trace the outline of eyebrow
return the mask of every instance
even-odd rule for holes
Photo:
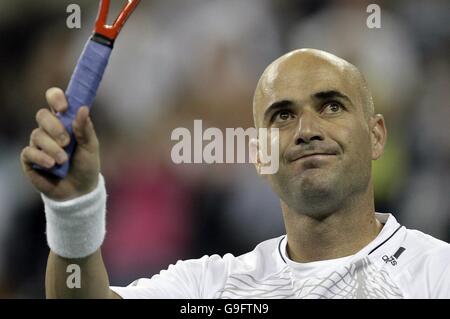
[[[327,100],[335,98],[340,98],[345,100],[351,104],[353,105],[353,104],[350,98],[346,95],[336,90],[329,90],[325,91],[322,91],[312,94],[312,97],[316,99],[323,100]]]
[[[351,99],[346,95],[337,90],[329,90],[325,91],[320,91],[312,94],[311,97],[318,100],[326,100],[339,98],[345,100],[353,105]],[[278,110],[286,109],[295,103],[289,100],[280,100],[282,101],[277,101],[269,105],[269,107],[264,111],[263,121],[266,122],[269,120],[271,114]]]

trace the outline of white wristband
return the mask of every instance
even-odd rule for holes
[[[106,206],[106,192],[104,178],[100,173],[97,188],[89,193],[80,197],[71,200],[60,202],[51,199],[42,194],[41,195],[45,205],[45,213],[47,222],[46,231],[48,244],[51,250],[56,254],[62,257],[69,258],[84,258],[94,253],[102,245],[106,232],[105,228]]]

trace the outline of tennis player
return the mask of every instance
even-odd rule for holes
[[[248,253],[236,257],[230,254],[206,256],[198,259],[180,261],[150,278],[137,279],[126,287],[111,287],[101,254],[101,245],[105,236],[106,193],[104,180],[100,172],[99,145],[87,108],[81,108],[72,126],[78,143],[69,175],[63,180],[52,179],[32,169],[32,163],[48,168],[68,160],[63,149],[70,139],[54,113],[66,111],[67,103],[62,90],[51,88],[46,94],[51,110],[41,109],[36,116],[39,127],[32,132],[29,146],[22,151],[21,160],[26,176],[42,195],[47,222],[47,239],[50,249],[46,279],[46,293],[48,298],[450,298],[450,245],[416,230],[410,230],[400,225],[392,214],[375,212],[371,163],[382,155],[387,136],[383,115],[375,114],[371,94],[362,75],[354,65],[329,53],[311,49],[300,49],[276,59],[264,72],[256,88],[253,107],[255,127],[279,128],[279,171],[264,177],[279,197],[287,235],[263,241]],[[73,289],[67,286],[68,268],[72,263],[81,266],[81,286]],[[260,172],[262,163],[257,160],[256,167]]]

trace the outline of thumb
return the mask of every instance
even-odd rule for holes
[[[89,113],[89,109],[84,106],[79,109],[75,119],[72,124],[74,134],[77,141],[78,145],[85,148],[91,152],[96,152],[97,139],[93,124],[90,118]]]

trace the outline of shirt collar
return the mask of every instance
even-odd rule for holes
[[[371,255],[371,257],[376,257],[393,244],[390,242],[393,237],[398,236],[402,227],[397,221],[393,215],[389,213],[375,213],[375,217],[384,225],[377,237],[355,254],[339,258],[305,263],[299,263],[292,260],[288,257],[286,250],[288,240],[286,235],[281,238],[277,248],[279,256],[283,262],[296,272],[300,272],[305,276],[313,272],[320,272],[329,270],[331,268],[335,268],[342,264],[346,264],[365,257]]]

